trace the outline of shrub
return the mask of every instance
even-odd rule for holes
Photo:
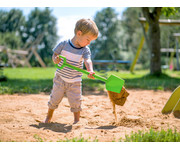
[[[138,131],[138,133],[136,133],[132,132],[130,136],[126,135],[124,142],[180,142],[180,133],[175,130],[177,129],[174,129],[174,131],[171,129],[169,129],[166,131],[162,129],[161,131],[156,131],[151,128],[148,132]]]

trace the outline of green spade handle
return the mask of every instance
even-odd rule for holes
[[[63,59],[63,64],[60,66],[57,65],[59,64],[55,64],[56,68],[61,69],[62,69],[66,66],[73,69],[88,75],[91,73],[87,71],[82,69],[69,64],[66,62],[66,57],[59,55],[59,58]],[[93,74],[93,76],[97,79],[102,81],[105,82],[107,81],[107,79],[102,77],[98,75]]]

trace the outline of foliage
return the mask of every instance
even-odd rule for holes
[[[141,25],[138,20],[141,13],[141,8],[135,7],[129,7],[123,12],[122,19],[119,18],[119,14],[112,8],[105,8],[98,12],[97,13],[94,18],[95,22],[96,22],[100,32],[99,38],[93,43],[90,46],[92,53],[92,58],[97,59],[110,59],[133,60],[137,50],[139,44],[142,37],[143,33]],[[52,15],[52,11],[48,8],[42,9],[38,8],[34,8],[27,18],[23,15],[22,11],[17,9],[12,9],[8,12],[0,10],[0,45],[5,45],[13,49],[23,48],[27,43],[32,43],[42,32],[44,35],[43,41],[38,45],[38,52],[48,66],[52,66],[52,62],[51,58],[52,52],[51,50],[54,46],[56,44],[57,38],[56,18]],[[167,26],[160,25],[161,35],[161,48],[176,48],[175,41],[173,34],[179,32],[180,26]],[[179,19],[180,15],[180,8],[176,7],[163,7],[160,19]],[[150,52],[147,46],[147,43],[145,43],[141,52],[137,63],[141,65],[143,69],[148,69],[150,64]],[[169,61],[170,53],[161,53],[161,65],[169,65]],[[30,63],[34,66],[39,66],[37,59],[33,56]],[[152,13],[154,8],[149,8]],[[2,60],[5,58],[5,61],[7,61],[3,54]],[[118,67],[119,71],[123,67]]]
[[[21,37],[20,36],[15,33],[17,32],[8,32],[4,33],[0,33],[0,45],[6,46],[11,49],[16,49],[20,48],[22,44]]]
[[[119,35],[118,33],[120,29],[119,28],[119,23],[118,15],[113,8],[107,7],[109,8],[104,8],[103,10],[96,13],[94,20],[96,23],[100,33],[99,37],[90,45],[93,55],[94,59],[107,59],[105,60],[113,59],[118,55],[117,51],[119,51]]]
[[[177,11],[178,13],[178,8],[174,7],[163,7],[162,10],[162,14],[163,14],[167,17],[169,17],[175,15],[176,15]]]
[[[143,35],[143,31],[141,26],[138,20],[141,15],[141,8],[135,7],[128,7],[123,13],[121,23],[122,21],[122,29],[124,33],[123,33],[121,38],[123,49],[127,49],[129,57],[131,53],[133,53],[131,57],[128,58],[133,61],[134,56],[136,53],[138,46]],[[160,37],[161,43],[161,48],[175,48],[175,39],[173,35],[173,33],[175,33],[179,32],[180,28],[180,26],[174,26],[160,25],[161,33],[161,39]],[[180,8],[176,7],[163,7],[160,19],[179,19],[180,15]],[[149,58],[150,60],[150,52],[147,46],[147,43],[145,42],[142,50],[138,59],[138,64],[142,64],[142,68],[149,68],[150,63]],[[169,61],[168,59],[170,55],[170,53],[161,53],[162,61],[161,59],[161,64],[164,65],[169,65]],[[149,8],[152,13],[153,9],[154,8]],[[168,15],[164,13],[168,13],[170,15]],[[148,31],[147,36],[149,33]],[[163,60],[166,59],[166,61]]]
[[[126,135],[126,139],[125,137],[124,142],[180,142],[180,134],[175,128],[174,131],[171,129],[166,130],[162,129],[161,131],[156,131],[151,128],[148,132],[140,131],[139,129],[138,133],[134,132],[132,132],[130,136]]]
[[[137,8],[133,7],[131,7],[127,8],[123,13],[122,18],[121,22],[122,20],[122,27],[124,32],[123,37],[125,38],[122,38],[124,42],[122,43],[124,43],[123,47],[125,48],[123,49],[131,50],[135,50],[136,52],[137,48],[137,47],[139,43],[137,42],[137,38],[134,38],[134,34],[138,34],[139,33],[141,34],[142,32],[141,26],[138,20],[140,12],[141,12],[141,9],[136,7]],[[137,30],[140,28],[141,30]]]
[[[33,41],[34,41],[38,38],[39,40],[39,35],[44,35],[42,40],[35,48],[39,49],[37,51],[43,60],[44,61],[50,65],[51,65],[51,61],[52,49],[55,45],[57,41],[58,36],[57,35],[56,21],[57,21],[55,17],[51,14],[53,12],[48,8],[43,9],[45,10],[38,9],[40,8],[34,8],[36,9],[32,10],[27,19],[24,17],[22,11],[18,9],[12,9],[8,12],[1,10],[0,11],[0,45],[4,45],[7,46],[12,49],[18,49],[20,48],[25,50],[30,46],[32,45]],[[39,64],[36,58],[33,56],[30,61],[33,66],[38,66]]]
[[[25,17],[23,15],[22,11],[18,9],[12,9],[8,12],[0,10],[0,32],[2,33],[9,32],[13,32],[20,31],[20,30],[24,24],[25,22]]]
[[[12,9],[8,12],[1,10],[0,11],[0,41],[0,45],[3,45],[8,47],[12,49],[16,49],[22,46],[21,36],[20,38],[19,33],[19,32],[24,24],[25,22],[25,17],[23,15],[22,11],[17,9]]]
[[[22,40],[24,44],[30,43],[39,37],[39,35],[43,35],[43,39],[40,42],[36,48],[38,49],[38,52],[42,59],[46,62],[46,61],[49,62],[48,58],[49,59],[51,59],[52,53],[52,49],[56,43],[58,38],[57,33],[56,23],[57,19],[50,13],[53,11],[48,8],[43,9],[45,10],[38,9],[40,8],[34,8],[36,9],[32,10],[28,17],[28,19],[23,29],[20,33],[22,37]],[[31,62],[33,65],[34,66],[38,65],[38,63],[34,56],[31,60]]]
[[[129,7],[123,12],[122,17],[122,21],[121,19],[122,25],[122,29],[123,33],[120,38],[121,40],[123,50],[127,51],[127,55],[130,56],[126,59],[133,61],[134,57],[136,53],[141,39],[143,35],[143,32],[142,27],[139,21],[139,16],[141,13],[141,8],[139,7]],[[147,69],[149,65],[149,60],[148,62],[149,56],[149,50],[147,47],[146,43],[145,43],[138,59],[138,63],[143,64],[143,68],[145,68]],[[122,56],[122,51],[121,54]]]

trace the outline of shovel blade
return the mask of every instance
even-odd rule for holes
[[[106,84],[106,88],[108,91],[117,92],[115,93],[120,93],[122,88],[124,85],[124,80],[114,75],[112,75],[107,79]]]

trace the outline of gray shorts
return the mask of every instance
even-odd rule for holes
[[[81,81],[76,82],[72,83],[68,83],[63,80],[62,80],[60,76],[56,75],[53,80],[53,87],[52,91],[50,95],[50,100],[48,102],[48,107],[51,109],[57,109],[59,104],[62,100],[64,96],[65,92],[66,93],[68,100],[69,103],[71,108],[70,107],[71,112],[75,112],[82,111],[81,106],[81,93],[82,95],[81,88]]]

